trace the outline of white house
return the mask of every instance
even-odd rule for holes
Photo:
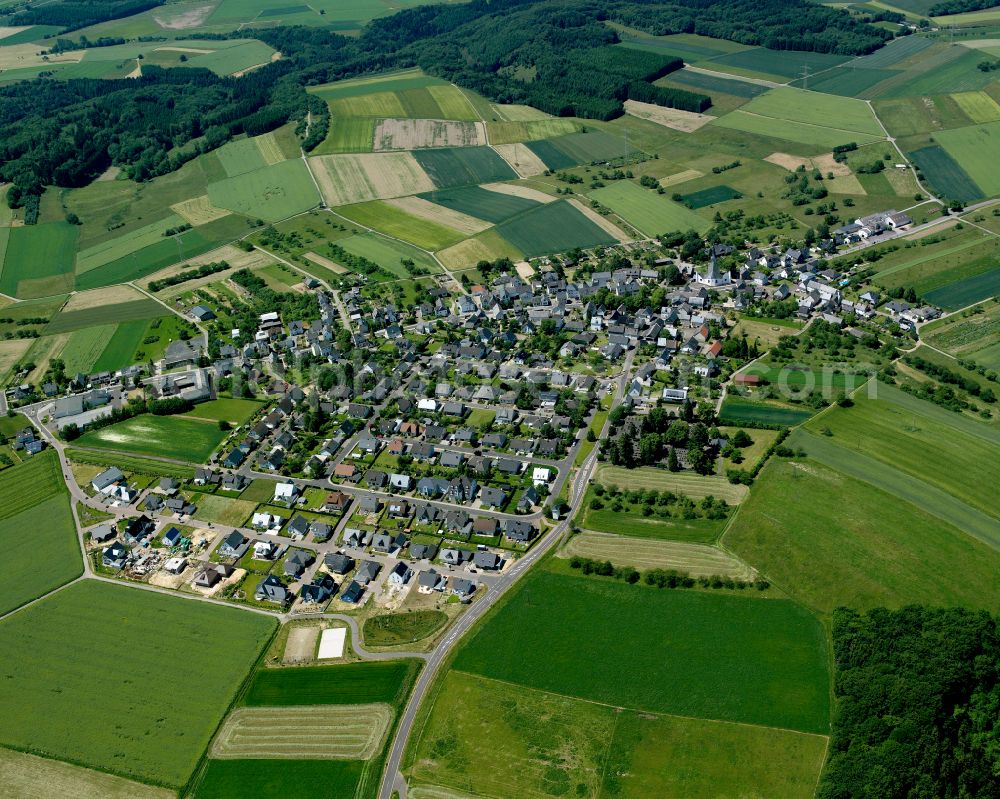
[[[274,494],[274,502],[293,502],[298,494],[297,487],[292,483],[279,483],[275,485]]]
[[[535,467],[533,470],[532,477],[533,483],[536,485],[548,484],[551,479],[551,470],[546,467]]]
[[[259,540],[254,543],[253,551],[254,553],[253,558],[256,560],[267,560],[271,558],[276,548],[273,542],[264,540]]]
[[[438,404],[436,400],[432,398],[424,398],[419,400],[418,401],[417,406],[419,410],[433,412],[437,412]]]
[[[283,520],[281,517],[267,513],[260,512],[253,514],[251,524],[255,529],[259,529],[275,535],[280,529]]]

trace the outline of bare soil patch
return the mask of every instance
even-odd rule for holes
[[[553,196],[527,186],[503,183],[491,183],[487,184],[483,184],[481,188],[498,193],[505,194],[535,201],[541,203],[548,203],[556,200]]]
[[[314,626],[298,626],[292,628],[289,632],[282,660],[283,664],[291,664],[308,662],[314,659],[317,641],[321,628]]]
[[[60,311],[64,312],[77,311],[145,299],[145,295],[131,286],[120,284],[110,287],[74,293],[67,301]]]
[[[702,172],[693,169],[689,169],[663,178],[659,180],[660,186],[667,187],[688,181],[703,176]]]
[[[779,152],[775,152],[763,159],[768,162],[784,168],[790,171],[794,171],[801,166],[807,169],[812,168],[812,159]]]
[[[387,204],[392,205],[414,216],[437,223],[469,235],[473,235],[491,227],[490,223],[484,221],[457,211],[417,197],[407,197],[387,200]]]
[[[213,206],[207,194],[173,204],[169,207],[187,222],[195,226],[201,225],[229,215],[230,211]]]
[[[331,207],[372,200],[406,196],[434,190],[434,183],[410,152],[320,156],[308,159],[324,198]]]
[[[197,27],[204,24],[216,7],[215,3],[203,5],[186,7],[182,10],[169,7],[159,13],[153,15],[153,20],[162,28],[168,30],[183,30]]]
[[[379,122],[375,129],[373,150],[377,151],[408,150],[441,147],[472,146],[481,146],[486,144],[485,124],[481,122],[467,122],[421,119],[384,119]]]
[[[543,174],[547,168],[543,161],[523,143],[494,145],[493,149],[522,177],[526,178]]]
[[[626,100],[624,106],[627,113],[636,117],[682,132],[694,132],[715,118],[714,116],[665,107],[632,100]]]
[[[302,254],[306,259],[316,264],[324,267],[338,274],[344,274],[350,271],[348,269],[330,259],[317,254],[313,252],[306,252]]]

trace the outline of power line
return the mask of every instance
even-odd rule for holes
[[[809,69],[808,65],[804,65],[803,68],[802,78],[803,82],[803,89],[807,90],[808,88]]]

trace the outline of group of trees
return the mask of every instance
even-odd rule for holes
[[[742,590],[752,587],[762,591],[770,587],[769,582],[763,579],[745,580],[719,575],[692,577],[689,573],[671,569],[654,568],[641,573],[632,566],[616,566],[609,560],[602,561],[574,555],[570,560],[570,568],[579,569],[583,574],[611,577],[634,585],[641,580],[645,585],[660,588],[692,588],[696,587],[718,589]]]
[[[832,629],[838,705],[832,732],[829,759],[816,793],[820,799],[939,797],[997,797],[1000,755],[1000,648],[996,620],[984,611],[909,606],[899,610],[876,609],[864,614],[844,608],[834,612]]]
[[[611,463],[628,468],[657,464],[666,459],[668,468],[672,471],[680,471],[681,467],[678,449],[685,450],[688,466],[700,474],[711,474],[714,469],[714,459],[709,450],[710,433],[708,427],[700,421],[692,424],[676,417],[663,408],[653,408],[646,416],[623,419],[612,414],[612,424],[620,428],[616,434],[609,437],[603,446],[602,453]]]

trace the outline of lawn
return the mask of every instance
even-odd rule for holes
[[[710,222],[684,206],[630,181],[618,181],[610,185],[589,192],[589,197],[612,210],[645,235],[654,236],[670,231],[686,231],[690,229],[703,231],[710,226]]]
[[[212,205],[241,213],[253,218],[259,218],[273,222],[304,212],[319,204],[320,198],[306,166],[299,158],[270,165],[247,173],[209,184],[208,193]]]
[[[241,526],[248,521],[256,509],[258,503],[208,494],[197,494],[191,500],[196,506],[195,518],[215,524],[236,527]]]
[[[444,148],[417,150],[412,154],[437,188],[446,188],[517,179],[517,173],[490,147],[463,147],[461,148]]]
[[[441,224],[409,214],[399,208],[380,201],[373,201],[365,203],[338,208],[338,214],[359,224],[379,231],[387,235],[407,241],[425,250],[434,251],[453,245],[465,238],[465,234],[459,231]]]
[[[362,632],[364,644],[374,646],[391,646],[411,643],[425,639],[440,630],[448,620],[447,614],[437,610],[420,610],[403,613],[394,613],[371,616],[365,620]]]
[[[206,420],[224,420],[236,425],[243,424],[255,414],[263,405],[259,402],[254,400],[238,399],[217,399],[198,404],[182,416]]]
[[[585,530],[572,536],[561,551],[559,557],[566,559],[578,556],[602,562],[608,560],[617,566],[631,566],[643,571],[656,568],[673,569],[697,577],[718,575],[743,580],[751,580],[754,576],[753,570],[737,559],[715,547],[691,543],[638,538],[629,536]]]
[[[421,198],[445,207],[491,223],[501,223],[515,216],[538,206],[538,202],[525,198],[488,190],[478,186],[471,186],[423,193]]]
[[[205,462],[227,434],[219,429],[217,424],[188,419],[178,416],[156,416],[145,414],[99,429],[85,432],[77,442],[77,446],[113,450],[141,455],[148,455],[200,464]]]
[[[605,501],[605,507],[596,510],[588,506],[593,496],[592,489],[588,489],[583,501],[583,510],[578,523],[583,528],[600,532],[615,533],[636,538],[688,542],[712,543],[716,541],[727,523],[727,519],[714,520],[699,518],[689,520],[676,516],[662,518],[654,515],[644,516],[638,506],[625,506],[620,510],[615,510],[610,501]]]
[[[62,758],[132,778],[178,788],[186,783],[245,676],[277,626],[272,618],[93,581],[83,581],[0,623],[0,649],[19,652],[0,685],[0,702],[6,709],[8,723],[0,731],[0,743]],[[182,678],[183,689],[150,688],[174,683]],[[198,666],[197,679],[184,679],[195,662]]]
[[[11,228],[0,275],[0,292],[13,296],[25,298],[35,298],[64,293],[73,288],[73,264],[78,228],[65,222],[51,222],[41,224]]]
[[[935,132],[934,139],[959,164],[966,174],[975,175],[976,183],[986,196],[1000,194],[1000,175],[995,167],[1000,154],[1000,121],[967,127]]]
[[[882,606],[899,607],[913,603],[947,606],[958,605],[995,610],[1000,600],[1000,552],[967,535],[953,525],[919,508],[915,501],[872,484],[881,474],[872,474],[867,483],[856,475],[832,469],[815,458],[814,441],[823,437],[795,435],[795,441],[802,444],[811,457],[798,462],[776,460],[767,464],[724,538],[725,546],[757,567],[761,573],[794,598],[827,614],[840,605],[863,609]]]
[[[534,209],[497,226],[497,233],[527,256],[532,257],[555,252],[563,252],[576,248],[588,248],[616,243],[616,239],[570,204],[564,201],[557,201]]]
[[[228,177],[234,177],[267,166],[255,139],[245,138],[230,142],[213,151],[220,162]]]
[[[0,539],[5,555],[0,564],[0,614],[5,613],[70,581],[82,572],[82,562],[75,525],[56,456],[51,451],[30,457],[24,464],[0,472],[0,495],[6,500],[0,511]]]
[[[826,733],[829,725],[829,683],[827,646],[821,626],[807,610],[787,600],[714,594],[690,590],[670,591],[541,571],[530,574],[503,605],[486,619],[456,656],[453,668],[539,689],[637,710],[775,726],[806,732]],[[627,664],[628,679],[622,679],[623,664]],[[524,667],[529,652],[532,668]]]

